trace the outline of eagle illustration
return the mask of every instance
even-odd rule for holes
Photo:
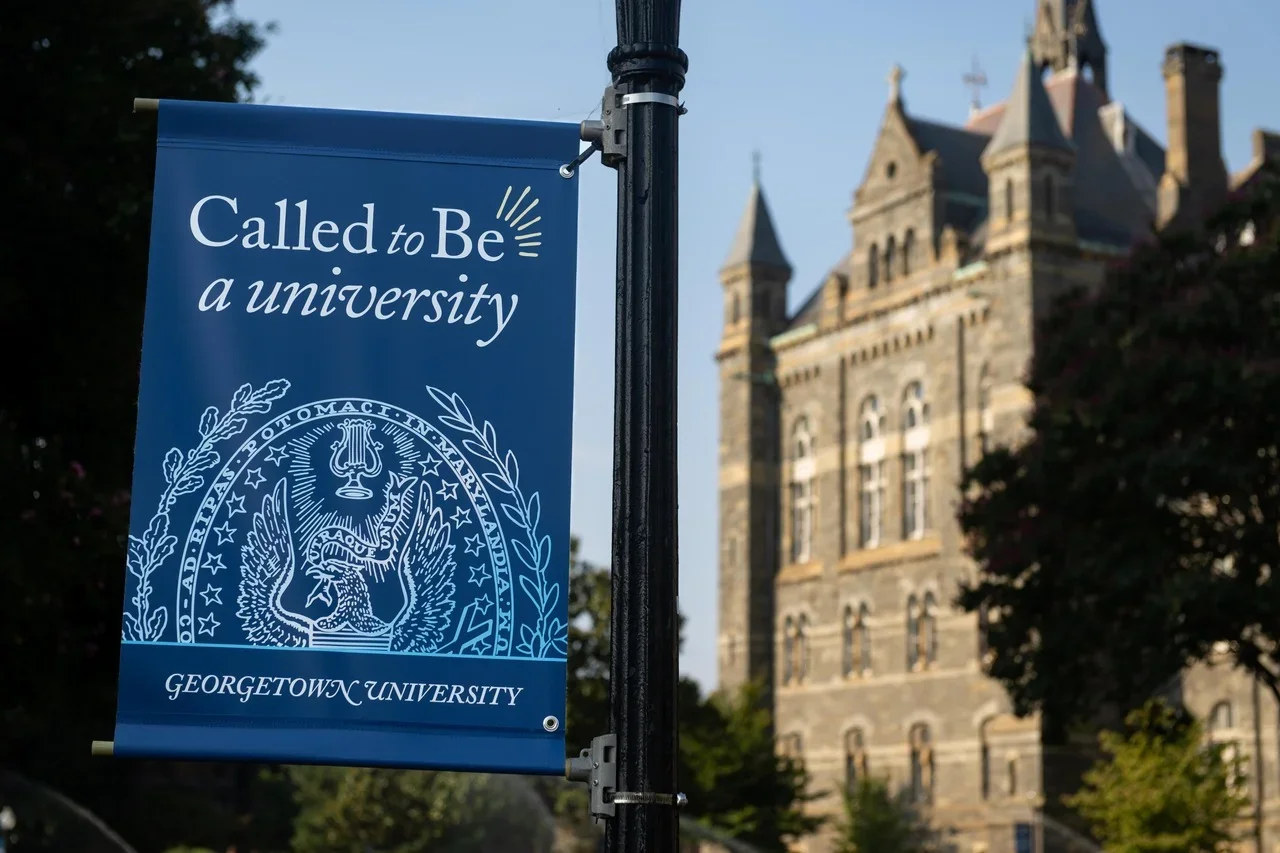
[[[294,577],[297,560],[288,512],[287,479],[280,479],[255,514],[242,551],[242,576],[236,610],[249,641],[257,645],[309,647],[316,632],[339,632],[386,639],[390,651],[433,652],[441,646],[455,606],[454,562],[451,529],[439,508],[434,507],[430,489],[416,478],[391,473],[384,491],[384,507],[373,520],[372,540],[338,524],[319,529],[307,542],[302,558],[302,572],[317,582],[306,603],[319,600],[334,607],[330,613],[316,620],[284,609],[281,598]],[[388,571],[398,574],[405,603],[393,620],[385,621],[374,614],[369,578],[383,579]]]

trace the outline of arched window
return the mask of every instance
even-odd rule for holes
[[[844,611],[842,630],[842,673],[846,678],[863,676],[870,671],[871,655],[869,635],[867,624],[869,610],[865,602],[856,608],[847,605]]]
[[[907,664],[908,670],[915,670],[920,665],[921,611],[919,599],[913,594],[908,598],[906,611],[907,625]]]
[[[792,432],[793,457],[790,488],[791,504],[791,562],[795,564],[808,562],[812,555],[815,467],[814,450],[815,440],[807,419],[803,417],[796,422]]]
[[[872,243],[869,249],[867,262],[868,280],[868,284],[869,288],[875,288],[879,282],[879,248],[877,244]]]
[[[1051,219],[1055,216],[1055,208],[1056,204],[1055,191],[1055,186],[1053,175],[1046,173],[1043,178],[1044,205],[1046,218]]]
[[[1016,755],[1009,758],[1006,765],[1007,785],[1008,796],[1013,797],[1017,795],[1018,791],[1018,759]]]
[[[884,259],[884,280],[886,284],[891,283],[894,277],[894,265],[897,248],[895,238],[891,235],[887,238]]]
[[[910,275],[912,268],[913,254],[915,250],[915,237],[913,229],[908,229],[905,234],[902,249],[902,275],[905,277]]]
[[[923,724],[917,724],[909,731],[910,765],[911,778],[909,791],[912,802],[919,804],[932,803],[934,779],[934,757],[932,752],[931,735],[929,728]]]
[[[991,397],[992,379],[989,365],[983,365],[980,371],[977,390],[978,426],[978,434],[980,450],[984,455],[989,451],[994,422],[991,406]]]
[[[872,666],[872,651],[868,623],[870,615],[868,605],[864,603],[860,605],[855,630],[855,650],[856,666],[859,674],[864,676],[870,673]]]
[[[873,395],[866,398],[861,405],[859,419],[859,541],[862,548],[878,547],[882,539],[885,484],[885,449],[883,437],[885,419],[877,398]]]
[[[924,597],[921,616],[920,645],[920,657],[926,666],[936,663],[938,652],[937,601],[933,593],[927,592]]]
[[[793,648],[795,659],[792,666],[796,682],[802,682],[807,679],[809,672],[808,616],[802,614],[797,618],[795,641]]]
[[[1011,222],[1014,216],[1014,188],[1012,179],[1007,179],[1005,183],[1004,192],[1004,213],[1006,221]]]
[[[866,750],[865,738],[862,729],[852,729],[845,734],[845,782],[846,788],[852,791],[860,781],[868,778],[868,764]]]
[[[1241,790],[1246,780],[1243,772],[1239,765],[1240,756],[1234,732],[1235,723],[1232,704],[1227,701],[1222,701],[1213,706],[1207,721],[1206,732],[1211,743],[1220,746],[1222,759],[1226,762],[1233,786],[1237,791]]]
[[[842,675],[847,678],[852,676],[855,671],[855,634],[857,617],[853,606],[845,606],[842,622]]]
[[[1234,727],[1232,707],[1229,702],[1224,701],[1216,704],[1210,712],[1207,728],[1211,736],[1224,734]]]
[[[928,513],[929,462],[928,458],[929,432],[928,422],[929,410],[924,398],[922,383],[913,382],[908,385],[903,397],[902,434],[902,530],[904,539],[917,539],[923,535],[930,522]]]
[[[791,684],[795,676],[793,664],[795,658],[796,628],[793,618],[789,616],[784,620],[783,640],[784,646],[782,658],[782,684],[786,685]]]

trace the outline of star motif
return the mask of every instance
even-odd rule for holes
[[[485,565],[470,567],[471,575],[469,581],[479,586],[483,586],[489,580],[490,576]]]
[[[483,655],[488,653],[490,645],[483,640],[479,640],[474,647],[477,654]]]
[[[469,516],[470,510],[458,506],[451,517],[451,520],[455,527],[471,523]]]
[[[228,512],[228,519],[237,514],[241,514],[245,513],[244,504],[245,497],[233,493],[227,502]]]
[[[209,574],[216,575],[218,571],[227,568],[223,562],[220,554],[208,554],[201,567],[211,573]]]
[[[248,470],[245,482],[249,487],[255,489],[261,486],[267,479],[261,474],[261,468]]]
[[[218,527],[212,528],[212,531],[218,535],[218,545],[223,545],[233,542],[233,536],[236,531],[234,528],[230,528],[228,523],[224,521],[222,525]]]
[[[222,604],[220,597],[221,588],[213,588],[211,584],[207,584],[206,589],[199,594],[204,598],[205,604],[207,606],[214,602],[218,604]]]
[[[420,460],[418,464],[422,467],[424,475],[429,474],[439,477],[438,470],[443,461],[433,456],[429,456],[425,461]]]
[[[488,611],[494,604],[487,594],[480,599],[477,599],[475,603],[478,612],[482,615],[487,615]]]
[[[285,451],[283,447],[271,447],[268,452],[264,457],[267,462],[272,463],[278,466],[282,463],[284,459],[288,458],[289,454]]]
[[[440,488],[436,492],[444,499],[457,500],[457,493],[458,483],[442,483]]]
[[[216,628],[222,623],[217,622],[214,616],[211,613],[210,615],[198,618],[199,626],[198,634],[206,634],[212,637]]]
[[[478,556],[480,549],[482,546],[479,535],[465,537],[466,545],[464,549],[465,553],[476,556]]]

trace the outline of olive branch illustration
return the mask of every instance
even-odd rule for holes
[[[546,572],[550,562],[552,541],[549,535],[538,535],[541,516],[540,496],[536,491],[526,499],[519,483],[519,465],[513,451],[500,452],[494,427],[488,420],[478,427],[469,409],[459,395],[428,386],[427,391],[447,414],[437,416],[441,423],[468,437],[461,441],[464,448],[493,467],[493,471],[482,473],[488,486],[508,497],[498,501],[505,515],[524,535],[512,540],[515,552],[529,572],[519,576],[520,588],[533,604],[538,615],[536,625],[522,624],[516,650],[531,658],[546,658],[554,654],[565,655],[567,651],[567,623],[555,615],[561,592],[559,583],[548,583]]]
[[[175,446],[166,453],[162,466],[165,483],[156,511],[141,536],[129,535],[127,570],[137,580],[133,594],[129,599],[130,610],[125,610],[122,635],[125,641],[157,641],[163,636],[168,624],[168,612],[165,606],[151,607],[151,599],[154,591],[151,580],[153,573],[172,555],[178,539],[170,533],[170,511],[179,498],[199,490],[205,486],[204,473],[221,462],[221,457],[214,448],[218,443],[238,436],[246,429],[248,416],[269,412],[273,403],[286,394],[291,384],[285,379],[275,379],[256,390],[247,382],[234,393],[229,409],[222,414],[212,405],[204,411],[199,422],[200,443],[185,454]]]

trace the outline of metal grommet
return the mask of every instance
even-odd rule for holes
[[[549,715],[543,718],[542,725],[545,731],[550,732],[554,732],[558,730],[559,726],[559,720],[554,716]]]
[[[575,175],[574,169],[567,164],[559,166],[559,173],[562,178],[570,179]]]

